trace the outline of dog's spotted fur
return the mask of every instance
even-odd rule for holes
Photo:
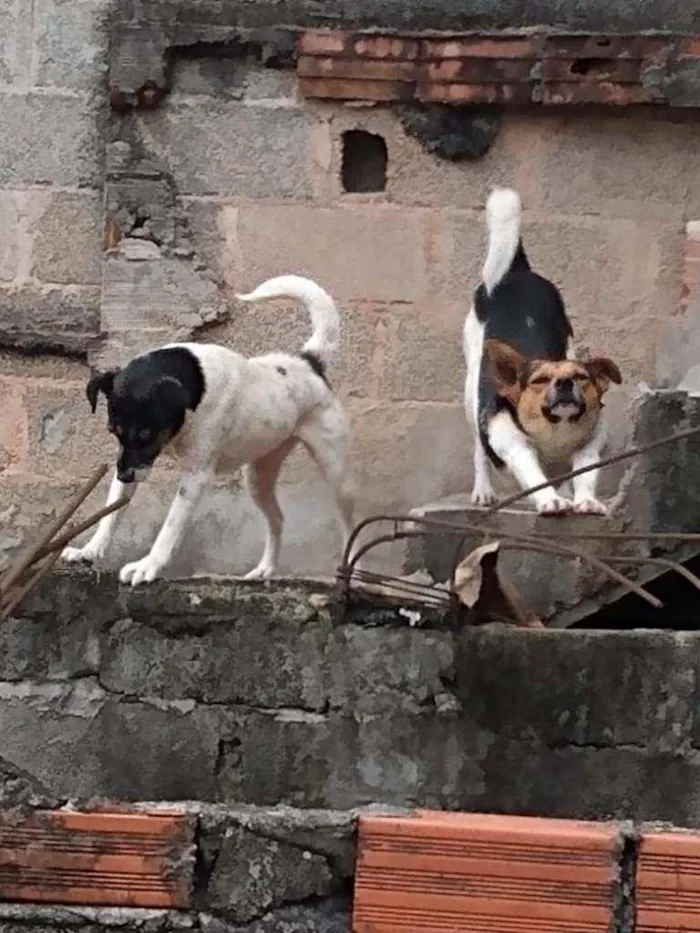
[[[267,579],[276,572],[284,520],[275,494],[276,482],[285,458],[299,443],[308,450],[333,489],[346,539],[352,529],[353,503],[347,462],[350,434],[349,417],[326,381],[325,369],[339,343],[340,321],[334,302],[326,292],[310,280],[296,276],[282,276],[263,283],[250,294],[238,297],[245,303],[288,296],[302,301],[310,313],[314,332],[299,354],[276,353],[248,359],[225,347],[212,344],[174,344],[143,354],[119,371],[95,375],[87,385],[87,395],[94,412],[100,391],[107,397],[109,426],[120,442],[120,454],[107,502],[133,495],[137,482],[145,477],[160,453],[166,450],[182,463],[181,484],[154,544],[146,556],[121,568],[120,579],[133,585],[151,581],[163,573],[182,541],[195,507],[216,472],[233,472],[245,466],[250,493],[267,520],[267,538],[263,556],[247,579]],[[102,519],[93,537],[82,547],[68,547],[63,552],[64,560],[93,562],[104,556],[123,509]]]

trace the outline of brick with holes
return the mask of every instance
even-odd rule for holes
[[[472,933],[604,933],[612,928],[618,906],[619,876],[618,864],[624,838],[618,825],[538,818],[428,811],[416,811],[407,815],[364,815],[360,817],[353,922],[353,933],[446,933],[457,930]]]

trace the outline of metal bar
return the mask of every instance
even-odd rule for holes
[[[564,481],[595,469],[601,468],[647,452],[656,448],[700,434],[700,426],[673,435],[669,435],[643,445],[636,445],[618,454],[604,458],[592,464],[555,475],[548,480],[504,498],[485,510],[486,515],[492,514],[507,506],[551,485],[559,484]]]

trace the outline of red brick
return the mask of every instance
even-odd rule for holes
[[[653,97],[647,90],[640,86],[609,83],[578,83],[552,82],[544,85],[532,98],[548,105],[580,104],[604,104],[624,106],[651,102]]]
[[[543,60],[538,70],[538,76],[547,81],[556,80],[581,83],[606,81],[623,82],[639,82],[641,62],[633,60],[601,59],[588,59],[583,57],[574,59],[553,58]]]
[[[470,103],[528,103],[531,98],[531,89],[529,85],[523,84],[469,84],[447,83],[432,83],[418,88],[417,98],[424,102],[436,102],[461,104]]]
[[[475,933],[593,933],[611,929],[616,902],[620,833],[615,825],[520,817],[419,811],[407,816],[366,815],[360,818],[353,918],[353,933],[394,933],[405,929],[417,933],[440,930],[466,930]]]
[[[347,39],[347,34],[339,31],[308,31],[301,34],[298,43],[298,50],[300,54],[326,55],[341,54],[345,51]]]
[[[654,56],[672,43],[673,39],[665,37],[635,36],[597,36],[575,35],[565,36],[551,35],[546,38],[542,50],[542,57],[585,58],[621,58],[638,60]]]
[[[362,58],[369,58],[403,60],[414,60],[419,57],[420,47],[419,41],[414,39],[395,37],[371,36],[356,37],[353,43],[353,50],[356,55]]]
[[[416,63],[409,61],[393,61],[346,59],[304,56],[299,59],[297,66],[297,72],[300,77],[307,77],[387,81],[416,81],[418,74],[418,67]]]
[[[21,818],[15,813],[0,813],[0,900],[153,908],[186,908],[190,906],[193,869],[192,861],[194,824],[189,816],[176,813],[150,815],[143,813],[81,813],[61,811],[43,811]]]
[[[421,55],[422,59],[477,58],[522,58],[537,59],[539,55],[541,40],[536,37],[475,37],[458,37],[442,40],[422,40]]]
[[[676,48],[677,52],[682,55],[691,56],[700,56],[700,37],[696,36],[694,37],[687,37],[678,41]]]
[[[428,82],[459,82],[483,84],[492,83],[510,83],[530,80],[531,73],[535,63],[529,60],[515,59],[459,59],[455,58],[429,63],[425,66],[425,75]]]
[[[396,100],[407,100],[413,98],[413,86],[402,82],[395,82],[364,80],[347,80],[328,78],[301,78],[299,84],[301,94],[307,98],[353,100],[389,101]]]
[[[662,933],[666,931],[700,931],[700,833],[670,833],[646,833],[642,836],[638,864],[636,889],[637,911],[637,933]]]

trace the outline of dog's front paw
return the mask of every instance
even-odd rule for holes
[[[571,511],[573,507],[573,503],[569,500],[558,495],[553,495],[538,504],[537,510],[540,515],[547,516],[556,516],[563,515]]]
[[[104,548],[91,546],[90,541],[82,547],[77,547],[69,546],[65,547],[61,553],[61,559],[66,562],[71,563],[80,563],[91,564],[100,559],[104,556]]]
[[[137,586],[143,583],[148,583],[154,581],[160,574],[163,568],[163,564],[149,553],[141,560],[124,565],[121,569],[119,576],[120,582],[124,584],[131,583],[132,586]]]
[[[574,512],[578,514],[583,514],[603,516],[608,516],[608,509],[606,505],[597,499],[591,497],[574,502]]]
[[[262,562],[246,574],[243,579],[247,581],[268,580],[274,575],[275,569],[272,565]]]
[[[481,485],[479,486],[475,486],[471,495],[471,501],[473,505],[486,507],[493,504],[497,501],[497,497],[493,488],[489,485]]]

